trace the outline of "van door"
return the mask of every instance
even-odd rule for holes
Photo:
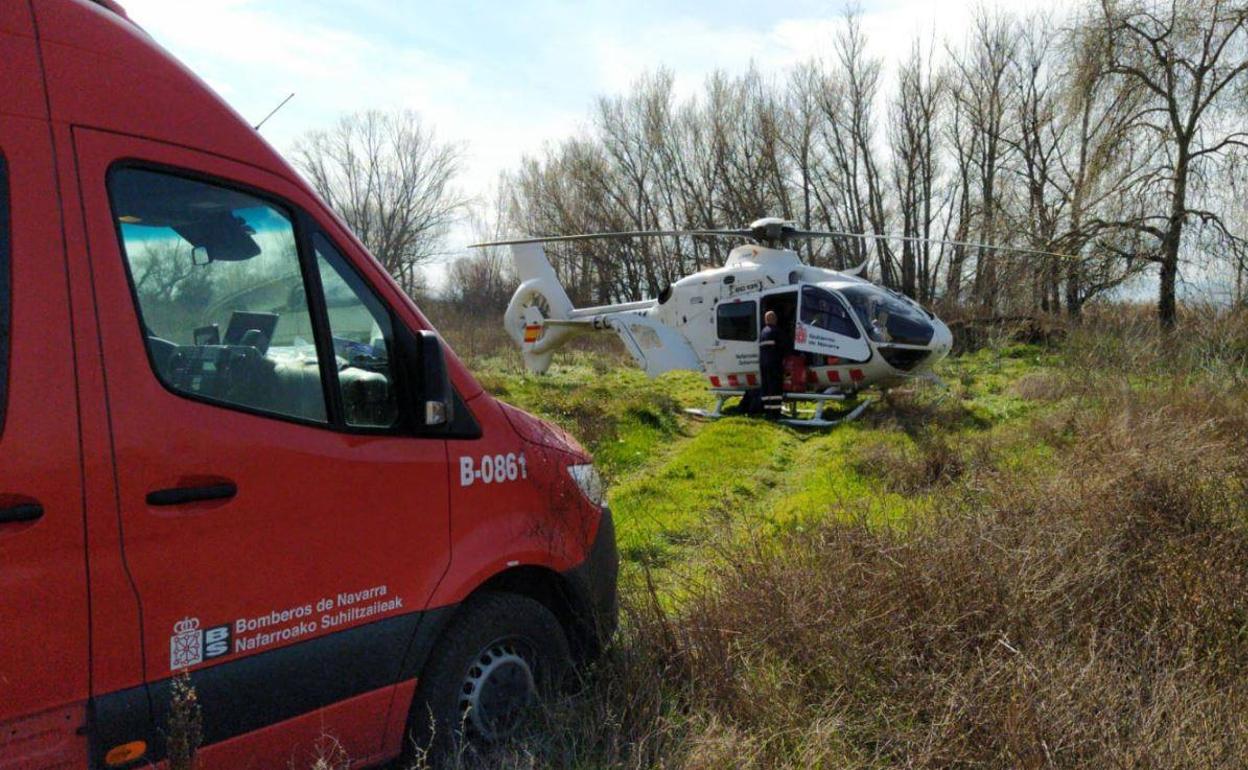
[[[432,591],[450,559],[446,441],[415,435],[404,420],[394,337],[396,323],[363,266],[352,264],[330,226],[322,229],[305,212],[319,208],[295,186],[262,170],[178,147],[75,128],[80,184],[98,311],[126,561],[140,599],[147,693],[140,689],[99,698],[100,745],[131,738],[149,695],[156,710],[145,729],[162,731],[172,675],[189,670],[203,708],[205,752],[214,762],[245,758],[249,767],[283,766],[325,731],[338,739],[356,760],[379,752],[394,683],[416,676],[401,663]]]
[[[793,345],[796,350],[818,354],[849,362],[860,363],[871,359],[871,349],[845,304],[832,292],[813,285],[804,285],[799,293],[798,316]]]
[[[85,738],[77,734],[84,722],[88,691],[88,625],[83,496],[74,359],[60,223],[47,122],[0,114],[0,768],[84,766],[86,757]]]

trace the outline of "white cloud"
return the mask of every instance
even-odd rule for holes
[[[812,15],[808,7],[786,15],[779,3],[771,7],[772,20],[695,17],[676,8],[632,16],[583,5],[569,13],[567,4],[542,0],[497,10],[496,40],[473,37],[482,20],[468,16],[488,12],[468,5],[443,9],[436,23],[453,31],[434,39],[425,34],[423,46],[404,38],[402,22],[411,14],[406,5],[370,0],[366,6],[343,5],[341,12],[292,11],[269,0],[215,0],[211,3],[164,0],[123,0],[131,17],[214,87],[248,120],[258,121],[293,90],[297,96],[263,128],[267,139],[285,151],[304,130],[327,126],[341,113],[370,108],[418,110],[443,138],[465,143],[468,163],[461,181],[468,194],[485,195],[502,170],[515,167],[522,156],[570,134],[587,120],[595,96],[623,92],[642,74],[662,66],[674,72],[678,95],[697,94],[708,74],[718,69],[740,74],[752,63],[766,74],[778,75],[796,62],[827,54],[840,21],[838,6],[830,5],[826,14]],[[962,40],[975,5],[925,0],[899,0],[866,9],[862,16],[872,53],[892,65],[908,53],[914,38]],[[1054,4],[1040,0],[1001,0],[993,6],[1020,13]],[[375,33],[360,26],[366,20],[378,25]]]

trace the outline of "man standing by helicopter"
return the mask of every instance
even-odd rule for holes
[[[783,399],[783,353],[780,343],[781,339],[777,314],[771,309],[764,314],[764,324],[759,337],[759,360],[762,389],[762,400],[764,415],[767,419],[774,420],[780,418]]]

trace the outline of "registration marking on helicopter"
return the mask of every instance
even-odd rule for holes
[[[760,280],[748,283],[733,285],[729,291],[729,296],[734,296],[740,294],[756,292],[763,290],[763,284]]]

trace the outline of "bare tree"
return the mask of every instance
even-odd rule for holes
[[[1248,195],[1248,158],[1236,158],[1234,163],[1228,163],[1224,171],[1224,200],[1229,204],[1225,207],[1229,212],[1227,226],[1238,236],[1229,240],[1223,261],[1233,277],[1230,301],[1234,306],[1248,308],[1248,238],[1243,237],[1248,233],[1248,208],[1241,203]]]
[[[1121,259],[1123,233],[1089,222],[1093,218],[1123,218],[1141,206],[1141,172],[1147,168],[1148,156],[1133,136],[1133,118],[1143,102],[1139,90],[1106,73],[1104,37],[1096,24],[1077,24],[1066,30],[1057,29],[1050,16],[1036,16],[1026,25],[1016,62],[1016,130],[1006,136],[1018,159],[1013,167],[1025,192],[1026,210],[1014,229],[1027,234],[1031,248],[1060,253],[1068,256],[1028,257],[1033,307],[1058,313],[1064,303],[1070,316],[1078,316],[1086,300],[1117,285],[1139,270],[1140,262]]]
[[[1221,215],[1195,205],[1197,185],[1206,165],[1232,152],[1248,148],[1248,132],[1242,131],[1242,113],[1226,119],[1232,88],[1248,71],[1248,5],[1224,0],[1170,0],[1166,3],[1149,0],[1101,0],[1102,19],[1111,45],[1108,70],[1147,92],[1151,98],[1138,115],[1138,126],[1159,144],[1151,184],[1159,197],[1161,211],[1113,223],[1152,236],[1156,246],[1140,255],[1159,266],[1158,318],[1163,328],[1173,328],[1176,321],[1176,292],[1185,228],[1191,218],[1226,232]]]
[[[937,124],[945,95],[944,79],[933,68],[930,58],[915,40],[909,59],[901,65],[898,77],[899,88],[890,108],[890,139],[893,181],[901,222],[901,235],[910,238],[933,239],[939,205],[936,188],[939,165],[937,141]],[[925,302],[932,298],[943,255],[927,240],[917,242],[906,240],[901,243],[901,291]]]
[[[1099,0],[1079,13],[1023,19],[981,10],[964,40],[944,46],[944,67],[918,45],[899,69],[896,90],[886,94],[881,62],[869,55],[862,26],[851,12],[825,57],[800,64],[775,83],[752,68],[738,76],[715,72],[696,96],[677,98],[671,74],[661,70],[638,80],[627,94],[603,99],[584,133],[550,146],[506,177],[506,217],[512,229],[539,234],[740,225],[762,215],[780,215],[811,228],[880,235],[897,231],[918,241],[814,240],[800,244],[809,263],[840,268],[877,256],[879,281],[927,302],[975,304],[980,311],[1080,312],[1084,304],[1175,251],[1241,276],[1248,243],[1232,238],[1238,198],[1225,190],[1248,184],[1231,162],[1248,141],[1238,130],[1248,89],[1235,64],[1244,54],[1242,11],[1232,11],[1229,0],[1196,0],[1194,11],[1174,0],[1167,15],[1153,10],[1156,0]],[[650,296],[681,275],[721,262],[733,243],[684,237],[632,242],[606,241],[550,248],[556,269],[576,301],[604,302]],[[1181,209],[1199,231],[1181,250],[1168,234],[1175,189],[1187,190]],[[999,249],[930,243],[931,238],[1028,247],[1070,256],[1014,256]],[[1162,291],[1172,290],[1178,261],[1168,280],[1163,264]],[[1147,39],[1148,24],[1170,25]]]
[[[408,293],[413,293],[421,287],[420,267],[439,251],[446,233],[466,202],[452,185],[463,160],[459,145],[439,142],[417,113],[408,110],[393,112],[367,111],[343,116],[332,129],[310,131],[294,147],[294,162],[315,188]]]
[[[1009,123],[1013,115],[1010,105],[1016,94],[1009,83],[1020,40],[1019,26],[1013,18],[1000,13],[993,14],[983,10],[977,12],[967,49],[953,55],[954,71],[952,93],[967,121],[967,128],[973,135],[973,151],[970,162],[976,174],[980,238],[990,244],[1001,239],[999,227],[1004,206],[1000,176],[1011,151],[1006,134],[1014,128]],[[974,279],[974,300],[984,308],[993,309],[998,303],[1001,284],[998,274],[998,255],[989,249],[977,249]]]
[[[474,315],[502,314],[515,287],[516,278],[509,252],[504,246],[477,249],[451,263],[448,270],[446,297],[462,307],[471,309]],[[504,208],[504,196],[498,187],[492,205],[474,205],[469,215],[469,224],[475,241],[482,242],[501,240],[507,236],[499,217]]]

